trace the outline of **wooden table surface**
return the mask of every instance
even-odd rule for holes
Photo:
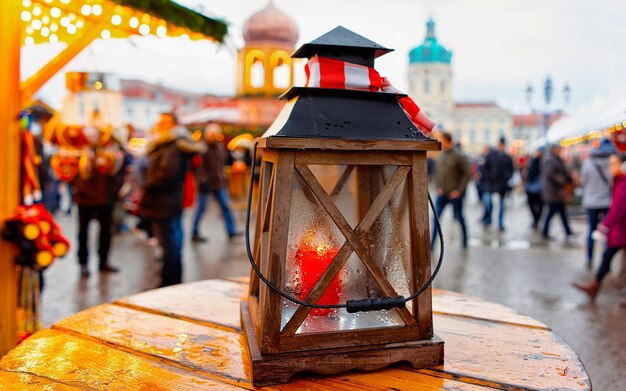
[[[82,389],[126,390],[204,390],[254,389],[249,380],[249,371],[239,317],[239,302],[247,293],[247,278],[227,280],[208,280],[145,292],[108,304],[99,305],[76,314],[32,336],[0,360],[0,390],[25,389],[65,390]],[[449,291],[433,290],[434,332],[445,340],[445,366],[416,370],[406,366],[397,366],[373,372],[350,372],[333,376],[295,376],[290,384],[261,388],[280,390],[506,390],[530,389],[589,390],[592,384],[577,354],[545,325],[503,306]]]

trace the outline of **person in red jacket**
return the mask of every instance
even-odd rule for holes
[[[591,300],[594,300],[601,286],[602,281],[609,272],[612,259],[618,253],[620,249],[626,250],[626,162],[624,162],[616,155],[611,155],[609,162],[609,170],[613,178],[613,195],[612,202],[607,215],[592,235],[594,239],[606,241],[607,245],[603,255],[602,262],[594,278],[586,284],[574,283],[574,286],[588,295]]]

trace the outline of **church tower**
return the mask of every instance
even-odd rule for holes
[[[451,62],[452,52],[448,50],[438,42],[435,32],[435,22],[430,18],[426,24],[427,29],[426,38],[422,44],[412,49],[409,54],[409,94],[429,116],[438,122],[437,128],[453,130],[454,125],[454,104],[452,94],[452,73]]]
[[[245,23],[243,29],[243,34],[245,45],[238,53],[237,60],[237,96],[263,96],[268,97],[280,95],[293,85],[293,66],[291,56],[298,38],[298,30],[294,21],[276,8],[271,0],[266,7],[252,15]]]

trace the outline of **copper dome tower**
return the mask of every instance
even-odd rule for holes
[[[243,35],[246,45],[269,42],[282,44],[293,47],[297,41],[299,36],[298,29],[294,21],[288,16],[276,8],[271,0],[266,7],[252,15],[244,24],[243,29]]]

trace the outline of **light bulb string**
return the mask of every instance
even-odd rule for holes
[[[441,226],[430,193],[428,196],[429,205],[434,215],[435,224],[441,247],[438,262],[433,272],[430,277],[421,288],[408,297],[399,296],[397,297],[372,298],[356,300],[349,300],[344,304],[323,305],[310,303],[301,300],[290,295],[274,285],[261,271],[255,261],[252,252],[250,242],[250,224],[251,208],[256,164],[257,150],[258,142],[254,142],[247,206],[245,230],[245,240],[248,259],[254,271],[263,282],[272,290],[284,298],[296,304],[315,309],[334,309],[347,308],[348,312],[369,311],[402,307],[408,302],[415,299],[431,286],[439,271],[442,265],[444,254],[444,241]]]

